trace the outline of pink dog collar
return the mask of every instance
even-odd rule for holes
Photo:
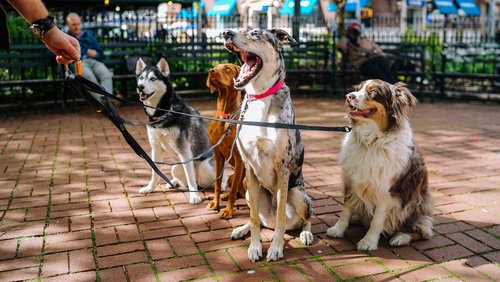
[[[247,99],[249,102],[257,100],[262,99],[271,95],[275,94],[278,90],[282,88],[285,82],[286,81],[282,80],[280,81],[265,92],[261,94],[246,94]]]

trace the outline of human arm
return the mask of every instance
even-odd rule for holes
[[[102,48],[93,35],[89,33],[87,33],[88,38],[90,39],[91,45],[87,52],[87,56],[95,59],[101,61],[104,59],[104,53]]]
[[[346,37],[342,37],[338,42],[337,44],[337,48],[340,52],[345,53],[346,53],[347,49],[347,39]]]
[[[384,53],[382,49],[381,49],[379,45],[372,41],[372,51],[375,55],[382,56],[384,55]]]
[[[45,32],[41,40],[56,56],[56,61],[61,64],[66,64],[76,60],[80,59],[80,46],[78,40],[63,32],[56,26]],[[27,22],[32,23],[38,20],[48,18],[48,12],[43,3],[39,0],[8,0],[11,5],[25,18]]]

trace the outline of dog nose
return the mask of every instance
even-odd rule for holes
[[[222,32],[222,35],[224,39],[228,39],[233,37],[235,33],[233,31],[229,30],[226,30]]]
[[[140,83],[137,87],[139,91],[143,91],[145,87],[145,86],[141,84]]]
[[[353,100],[357,99],[356,98],[356,96],[352,93],[350,93],[346,95],[346,99],[350,101]]]

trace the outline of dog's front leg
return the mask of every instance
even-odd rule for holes
[[[283,257],[284,238],[286,227],[286,206],[288,195],[288,188],[289,172],[282,170],[280,175],[278,177],[278,183],[276,195],[277,200],[276,221],[274,233],[273,237],[267,256],[267,261],[274,261],[278,260]]]
[[[194,162],[192,161],[185,163],[188,160],[192,158],[192,153],[187,144],[179,155],[180,159],[183,163],[184,173],[185,173],[189,191],[189,202],[192,204],[198,204],[202,202],[202,200],[198,192],[197,193],[198,189],[196,179]]]
[[[347,183],[348,181],[344,178],[344,201],[341,213],[340,218],[333,227],[330,227],[327,231],[326,235],[333,238],[342,238],[349,225],[351,219],[352,213],[352,209],[351,207],[353,199],[352,191]]]
[[[218,176],[223,173],[224,165],[224,158],[222,154],[216,150],[214,152],[214,157],[216,176],[217,177],[216,181],[214,185],[214,199],[208,203],[207,207],[208,209],[212,209],[218,211],[220,210],[220,206],[219,206],[221,186],[222,182],[222,178]]]
[[[387,212],[387,204],[379,200],[380,204],[376,206],[374,214],[372,219],[370,223],[370,227],[368,231],[364,237],[358,242],[357,246],[358,250],[363,251],[367,251],[376,250],[378,247],[378,243],[380,236],[384,229],[384,224]]]
[[[350,222],[352,212],[348,202],[344,199],[344,205],[341,212],[340,218],[333,227],[330,227],[327,231],[326,235],[333,238],[342,238],[349,225],[349,220]]]
[[[248,169],[246,175],[248,182],[248,202],[250,209],[250,226],[251,240],[250,245],[248,251],[248,256],[250,261],[254,262],[258,260],[262,257],[262,249],[260,229],[261,224],[258,211],[261,192],[259,189],[265,189],[260,187],[260,185],[254,173],[253,169]]]
[[[152,159],[154,162],[161,161],[163,158],[164,154],[164,150],[158,142],[153,141],[154,139],[150,137],[151,149],[152,147],[151,153]],[[152,171],[152,175],[150,181],[148,185],[140,189],[139,192],[142,194],[146,194],[151,192],[155,189],[159,182],[160,178],[153,169]]]

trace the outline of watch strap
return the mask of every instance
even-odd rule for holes
[[[41,19],[35,21],[31,24],[30,28],[36,28],[39,30],[40,34],[40,38],[42,38],[45,33],[56,26],[54,19],[55,18],[51,16],[47,16],[47,18]]]

